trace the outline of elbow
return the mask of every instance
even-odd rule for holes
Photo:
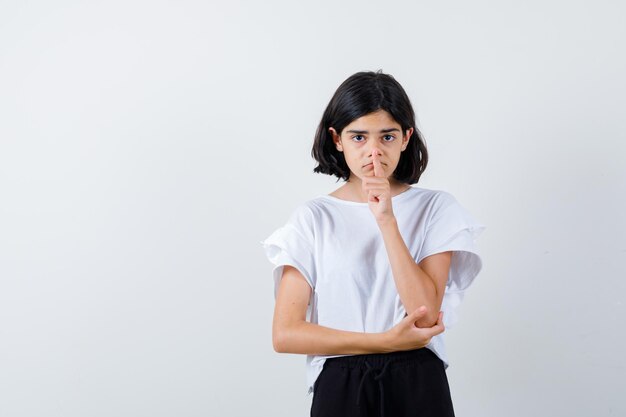
[[[435,311],[427,311],[426,315],[425,315],[416,321],[418,327],[423,328],[428,328],[432,327],[436,325],[438,320],[439,310]]]
[[[428,310],[424,318],[424,319],[429,325],[429,327],[435,326],[437,323],[440,310],[441,306],[441,304],[437,305],[438,304],[434,303],[428,306]]]
[[[285,329],[274,329],[272,337],[273,348],[275,352],[280,353],[289,353],[288,348],[288,341],[287,337],[288,333]]]
[[[277,337],[278,336],[273,336],[272,339],[272,344],[274,348],[274,352],[279,353],[286,353],[284,352],[283,351],[283,344],[282,340]]]
[[[272,342],[274,351],[278,353],[298,353],[297,348],[299,344],[297,337],[302,333],[298,332],[299,323],[291,323],[275,326],[273,327]]]
[[[429,317],[424,317],[416,321],[417,327],[422,328],[430,328],[436,325],[436,319],[434,320]]]
[[[430,315],[428,315],[428,319],[430,324],[430,327],[437,325],[439,313],[439,311],[436,311]]]
[[[277,331],[274,331],[272,337],[272,342],[274,351],[278,353],[283,353],[284,343],[282,336],[282,334]]]

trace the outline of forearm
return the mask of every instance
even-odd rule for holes
[[[350,355],[374,353],[387,353],[387,333],[370,333],[339,330],[304,321],[302,321],[283,330],[274,347],[277,352],[286,353],[327,355],[342,354]]]
[[[416,322],[418,327],[431,327],[436,324],[439,311],[435,303],[438,298],[435,284],[416,262],[410,253],[397,226],[397,220],[393,219],[379,224],[387,252],[397,290],[408,315],[424,304],[427,308],[427,314]]]

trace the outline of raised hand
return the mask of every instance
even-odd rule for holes
[[[394,217],[391,198],[390,184],[383,166],[380,161],[379,149],[374,149],[372,153],[373,167],[373,175],[364,176],[362,180],[363,191],[368,193],[368,204],[370,209],[378,222],[389,220]]]

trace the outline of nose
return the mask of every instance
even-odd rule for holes
[[[382,153],[378,147],[376,146],[378,145],[372,145],[369,151],[369,156],[372,160],[375,152],[378,156],[380,156],[382,155]]]

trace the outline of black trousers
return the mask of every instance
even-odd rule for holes
[[[326,359],[321,373],[315,382],[310,417],[454,417],[454,413],[448,381],[442,360],[430,349],[424,347],[419,349],[379,354],[369,354],[345,356]]]

